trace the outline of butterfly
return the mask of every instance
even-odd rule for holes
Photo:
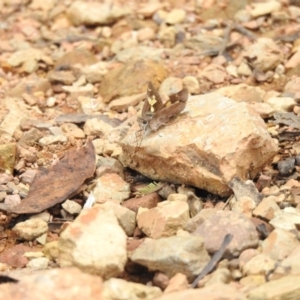
[[[146,98],[142,109],[142,113],[138,120],[139,125],[143,134],[149,129],[152,131],[156,131],[162,126],[166,124],[172,118],[177,116],[185,107],[186,103],[188,99],[188,89],[183,89],[177,93],[170,96],[168,101],[164,104],[159,94],[150,81],[148,84]]]

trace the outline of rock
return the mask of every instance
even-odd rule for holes
[[[62,204],[62,208],[63,206],[64,210],[68,212],[69,214],[73,215],[77,214],[76,215],[80,213],[82,209],[81,205],[74,201],[68,200],[67,200],[63,203]]]
[[[67,142],[67,138],[63,135],[50,135],[52,136],[47,136],[40,139],[39,142],[40,145],[43,146],[59,143],[65,143]]]
[[[172,48],[175,46],[176,42],[176,29],[172,26],[167,26],[166,24],[162,24],[157,35],[159,39],[159,41],[163,44],[164,48]]]
[[[48,232],[48,224],[44,221],[41,219],[29,219],[29,220],[22,222],[17,223],[13,228],[13,231],[17,234],[19,238],[29,241],[31,241],[35,239],[45,233]]]
[[[231,272],[226,268],[221,268],[221,267],[217,269],[211,274],[210,274],[205,284],[205,286],[207,286],[218,283],[225,283],[229,284],[232,279]]]
[[[217,209],[213,208],[205,208],[207,209],[203,209],[197,214],[187,222],[183,229],[191,233],[195,231],[197,227],[201,224],[207,219],[213,215],[217,212]]]
[[[215,64],[210,64],[202,70],[201,75],[210,81],[216,84],[223,83],[227,76],[227,72],[226,71],[222,66]]]
[[[7,299],[21,300],[24,299],[34,299],[55,300],[59,299],[70,300],[76,300],[85,299],[94,300],[98,299],[102,292],[102,281],[99,277],[86,274],[75,268],[56,269],[31,272],[19,278],[19,282],[12,284],[10,283],[2,284],[0,288],[0,298]],[[37,281],[40,284],[36,284]]]
[[[294,249],[300,245],[300,244],[296,236],[292,233],[282,229],[274,229],[270,234],[262,243],[262,253],[267,255],[272,258],[272,259],[281,261],[282,260],[288,256]]]
[[[115,173],[119,175],[123,178],[124,178],[124,169],[120,162],[118,160],[111,157],[101,157],[97,158],[97,167],[96,174],[97,172],[97,177],[100,177],[108,173]],[[98,140],[97,139],[93,141],[93,142]]]
[[[264,90],[259,87],[252,86],[242,83],[243,84],[225,86],[216,90],[216,92],[224,96],[232,99],[238,102],[256,103],[263,102],[264,97],[266,93]]]
[[[157,240],[145,239],[144,243],[133,252],[130,258],[133,262],[146,266],[150,271],[160,271],[166,274],[169,278],[173,276],[177,273],[185,274],[188,278],[190,280],[197,276],[210,259],[204,247],[203,239],[201,237],[191,236],[173,236],[165,238],[161,238]]]
[[[50,10],[56,5],[57,1],[55,0],[45,0],[47,1],[41,0],[35,0],[30,3],[30,8],[34,10],[38,10],[40,9],[45,11],[49,11]]]
[[[64,85],[72,85],[77,79],[71,70],[57,70],[59,71],[54,70],[48,74],[48,78],[51,83],[55,84],[60,83]]]
[[[94,64],[82,67],[80,70],[80,71],[87,81],[87,82],[92,83],[96,83],[101,81],[104,75],[106,75],[108,72],[107,66],[107,62],[106,62],[101,61]]]
[[[101,155],[103,154],[104,144],[105,146],[105,140],[100,138],[96,138],[98,139],[94,139],[92,142],[94,146],[96,154]],[[98,175],[97,173],[97,177],[99,177],[104,174]]]
[[[28,264],[26,265],[28,269],[29,268],[35,270],[43,270],[47,268],[49,263],[49,259],[45,257],[39,257],[41,258],[37,258],[30,260]]]
[[[287,112],[292,111],[294,106],[296,105],[296,101],[293,98],[289,97],[270,97],[270,98],[266,100],[266,103],[270,105],[276,113],[277,112]]]
[[[285,176],[291,175],[293,173],[295,166],[295,159],[293,158],[288,158],[286,159],[278,162],[278,170],[280,175]]]
[[[137,213],[139,208],[141,207],[150,209],[156,207],[160,199],[160,198],[157,193],[152,193],[142,197],[129,199],[123,202],[123,206]]]
[[[123,16],[127,15],[131,12],[129,8],[118,6],[120,5],[110,5],[107,3],[104,4],[95,2],[74,1],[68,9],[67,14],[71,22],[76,26],[82,25],[86,25],[90,26],[110,24]]]
[[[287,257],[280,262],[280,264],[279,268],[275,269],[274,274],[273,274],[275,278],[273,279],[276,279],[288,274],[289,275],[300,275],[300,268],[299,270],[300,264],[299,266],[300,260],[299,261],[300,255],[300,246],[297,246]],[[282,267],[284,270],[284,272],[282,272]]]
[[[277,151],[277,145],[270,136],[262,119],[248,107],[246,103],[239,103],[214,93],[190,97],[182,114],[155,132],[146,132],[137,152],[136,143],[136,129],[129,130],[128,135],[120,142],[124,152],[121,158],[124,165],[136,170],[154,180],[174,182],[191,185],[219,195],[227,195],[231,192],[228,187],[228,183],[234,177],[242,177],[250,171],[251,178],[256,175],[268,161],[272,160]]]
[[[22,174],[19,176],[21,180],[21,182],[27,184],[25,183],[31,184],[34,177],[37,171],[38,170],[29,170],[31,169],[27,170]]]
[[[82,48],[78,48],[73,50],[66,53],[57,60],[54,66],[55,71],[56,70],[61,70],[65,69],[66,65],[68,67],[73,66],[78,64],[82,66],[89,66],[94,64],[97,63],[97,58],[91,52],[86,49]]]
[[[186,76],[182,79],[184,88],[187,88],[190,94],[196,94],[196,95],[200,93],[200,85],[196,77],[192,76]]]
[[[254,216],[257,216],[267,220],[270,220],[274,218],[275,212],[280,211],[280,208],[274,200],[272,196],[271,196],[263,199],[254,210],[253,213]]]
[[[120,299],[130,299],[139,300],[137,299],[150,300],[155,299],[162,294],[161,290],[158,287],[148,286],[141,284],[127,281],[122,279],[112,278],[108,280],[103,284],[103,289],[102,298],[103,300]]]
[[[212,300],[220,300],[218,299],[227,300],[246,300],[247,298],[236,288],[232,285],[221,283],[215,283],[200,289],[186,289],[178,292],[168,293],[164,294],[155,300],[186,300],[184,299],[195,300],[203,299]]]
[[[245,59],[250,59],[253,67],[256,71],[265,72],[270,70],[274,70],[281,61],[282,59],[282,52],[279,46],[272,39],[266,38],[258,38],[255,43],[248,47],[244,55]]]
[[[3,263],[7,264],[10,268],[21,268],[25,267],[28,262],[28,259],[23,255],[27,252],[36,250],[34,248],[27,246],[23,244],[17,244],[10,247],[8,247],[0,253],[0,262]]]
[[[185,19],[186,15],[186,11],[182,9],[172,9],[167,15],[165,19],[165,22],[172,25],[182,23]]]
[[[297,230],[297,225],[300,224],[300,211],[295,208],[291,207],[287,207],[282,210],[275,212],[275,216],[269,223],[275,228],[279,228],[290,231]]]
[[[162,65],[150,60],[141,61],[136,61],[136,58],[132,59],[131,57],[130,61],[123,66],[119,68],[112,70],[106,75],[104,76],[99,89],[99,94],[103,97],[103,101],[106,103],[110,102],[110,101],[119,97],[129,96],[140,93],[145,92],[149,81],[151,81],[156,86],[165,79],[167,75],[167,71]]]
[[[6,132],[8,135],[12,136],[17,129],[20,125],[22,119],[28,117],[30,114],[28,105],[26,105],[22,99],[15,97],[17,98],[9,97],[5,97],[4,100],[1,100],[1,104],[3,108],[7,110],[7,112],[3,117],[0,124],[1,136],[1,143],[7,143],[11,142],[11,140],[7,141],[2,141],[3,135],[4,137]]]
[[[20,50],[15,52],[7,59],[7,63],[13,67],[21,66],[22,64],[22,71],[28,73],[32,73],[38,69],[38,62],[40,61],[44,61],[47,63],[53,64],[52,59],[46,55],[43,51],[39,49],[30,48],[28,49]]]
[[[26,132],[24,132],[22,136],[18,142],[18,144],[25,147],[32,146],[39,140],[44,136],[42,132],[36,128],[32,128]]]
[[[164,293],[168,293],[177,292],[181,290],[184,290],[189,288],[189,284],[187,278],[184,274],[178,273],[171,278],[170,279],[168,284],[164,291]]]
[[[251,6],[250,12],[251,16],[255,18],[275,12],[280,10],[281,6],[280,2],[271,0],[272,1],[267,1],[263,3],[252,3]]]
[[[46,102],[46,106],[49,107],[54,107],[56,103],[56,98],[54,97],[48,97]]]
[[[36,240],[39,244],[44,245],[46,244],[47,236],[46,232],[45,234],[41,235],[40,237],[36,238]]]
[[[114,173],[109,173],[111,174],[106,174],[96,180],[96,185],[94,189],[93,188],[93,193],[96,199],[96,202],[100,203],[111,199],[117,201],[121,203],[126,199],[128,199],[130,194],[130,185],[122,179],[119,175]]]
[[[146,28],[140,28],[142,29],[138,30],[137,35],[137,39],[141,42],[145,41],[154,40],[155,38],[155,33],[154,29],[149,27],[144,27]]]
[[[105,136],[110,131],[113,129],[113,126],[112,126],[104,121],[94,118],[86,121],[84,125],[84,132],[88,137],[88,135],[101,136]]]
[[[117,220],[113,212],[102,207],[98,206],[82,211],[73,223],[68,226],[62,233],[59,240],[59,255],[58,262],[61,267],[76,266],[86,272],[92,274],[96,274],[106,279],[120,275],[123,271],[127,259],[126,246],[126,235],[119,225]]]
[[[9,143],[7,144],[1,144],[0,147],[0,170],[4,171],[6,170],[12,174],[14,169],[15,162],[16,156],[16,152],[17,148],[15,143]]]
[[[55,262],[58,257],[59,256],[58,241],[53,241],[45,244],[43,250],[44,255],[50,260]]]
[[[19,195],[7,195],[5,198],[4,202],[7,206],[12,208],[13,207],[21,203],[21,199]]]
[[[60,127],[63,133],[66,137],[83,138],[85,138],[85,134],[84,131],[75,124],[69,123],[64,123],[66,124],[62,124]]]
[[[255,112],[259,114],[261,118],[270,118],[275,112],[275,111],[272,107],[272,106],[267,103],[252,103],[251,102],[250,107],[254,109]]]
[[[232,207],[232,211],[234,211],[242,214],[249,218],[252,216],[252,213],[256,206],[256,204],[254,200],[250,197],[245,196],[243,197],[242,197],[235,202]]]
[[[170,95],[175,94],[182,90],[183,88],[183,86],[182,79],[169,76],[171,77],[167,77],[161,84],[159,89],[159,93],[163,98]]]
[[[94,86],[91,84],[86,84],[88,85],[80,86],[64,86],[63,85],[62,90],[70,94],[70,96],[72,99],[76,99],[80,97],[87,97],[92,98],[94,95]]]
[[[8,95],[12,97],[19,97],[25,94],[32,96],[37,92],[47,93],[46,92],[51,88],[50,81],[45,78],[41,78],[32,74],[33,76],[23,78],[20,81],[17,85],[10,90],[8,91]]]
[[[266,275],[274,270],[276,265],[276,261],[271,258],[266,254],[258,254],[253,257],[248,261],[244,265],[242,270],[244,275]]]
[[[287,94],[289,94],[293,95],[297,93],[300,93],[300,77],[296,77],[298,76],[291,78],[286,84],[284,88],[284,92]]]
[[[146,60],[160,61],[163,54],[165,50],[162,48],[156,48],[144,46],[134,46],[125,49],[118,52],[115,57],[117,61],[124,63],[131,63],[134,61],[148,61]],[[135,87],[136,93],[135,91],[131,94],[136,94],[142,91],[137,91]],[[150,70],[145,70],[145,74],[146,74],[152,71]],[[155,76],[153,76],[152,80],[155,80]],[[127,77],[126,80],[128,81],[130,78]],[[121,93],[120,96],[122,96]],[[129,88],[128,86],[127,89]]]
[[[0,173],[0,183],[1,185],[6,184],[9,182],[11,182],[15,179],[14,178],[11,174],[4,173]]]
[[[139,103],[144,99],[145,99],[145,93],[141,93],[136,95],[123,97],[113,100],[110,102],[109,107],[110,109],[115,111],[122,112],[127,110],[129,106],[135,106]]]
[[[300,56],[300,52],[298,51],[296,51],[288,60],[285,64],[284,66],[286,69],[290,69],[297,68],[298,64],[299,66]]]
[[[143,208],[139,209],[137,217],[137,222],[138,226],[147,236],[155,239],[163,237],[167,237],[176,234],[177,230],[182,229],[186,224],[189,219],[189,207],[187,202],[177,201],[164,201],[159,203],[158,203],[157,207],[150,209]]]
[[[277,280],[270,281],[260,285],[252,290],[248,293],[248,297],[247,299],[251,300],[262,299],[266,300],[281,299],[297,299],[300,292],[300,276],[287,276]]]
[[[250,220],[243,215],[242,214],[230,211],[219,211],[207,219],[200,225],[197,228],[193,233],[193,235],[200,236],[204,238],[206,250],[210,253],[215,253],[219,249],[225,235],[229,233],[233,235],[233,238],[226,250],[225,256],[233,257],[237,257],[244,250],[249,248],[253,248],[257,247],[259,241],[257,233],[255,227]]]
[[[236,71],[237,71],[237,75],[239,75],[236,77],[241,76],[247,76],[247,77],[252,75],[252,71],[248,64],[247,63],[242,61],[239,65]]]
[[[256,249],[247,249],[243,251],[242,251],[240,255],[238,261],[239,259],[239,268],[242,269],[243,269],[244,265],[254,257],[260,254],[260,252]]]
[[[136,213],[135,213],[131,210],[118,204],[111,202],[107,201],[107,202],[99,205],[101,206],[108,207],[108,209],[112,209],[117,219],[119,224],[128,236],[133,236],[134,231],[136,227]]]

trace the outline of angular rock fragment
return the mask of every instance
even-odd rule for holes
[[[268,132],[264,121],[245,103],[239,103],[214,93],[190,97],[185,109],[179,116],[163,126],[157,132],[149,131],[144,133],[141,146],[137,147],[136,129],[132,128],[121,143],[123,150],[122,160],[124,164],[155,180],[167,181],[192,185],[219,195],[227,195],[231,192],[228,183],[235,177],[245,179],[249,176],[254,177],[266,164],[270,162],[277,152],[277,145]]]
[[[121,274],[127,261],[126,244],[126,234],[120,226],[112,210],[98,206],[82,211],[75,221],[66,228],[61,235],[59,241],[59,255],[58,262],[61,267],[75,266],[87,273],[99,275],[107,279]]]
[[[191,236],[172,236],[172,237],[157,239],[159,240],[146,239],[143,244],[136,249],[130,257],[132,261],[148,267],[152,271],[160,271],[166,274],[169,278],[173,276],[177,273],[181,273],[186,275],[191,280],[199,274],[202,269],[208,262],[211,259],[204,248],[203,240],[201,237]]]

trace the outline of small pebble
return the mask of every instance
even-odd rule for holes
[[[291,175],[294,169],[295,165],[295,159],[293,158],[288,158],[282,161],[278,162],[278,170],[280,175],[285,176]]]

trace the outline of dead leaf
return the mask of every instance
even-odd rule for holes
[[[0,209],[6,210],[13,213],[20,214],[38,213],[44,210],[64,201],[81,186],[86,179],[92,176],[95,170],[96,160],[94,146],[90,140],[85,146],[78,149],[70,149],[61,160],[56,164],[47,169],[45,168],[40,168],[34,178],[28,195],[19,205],[9,208],[3,204],[0,205]]]

